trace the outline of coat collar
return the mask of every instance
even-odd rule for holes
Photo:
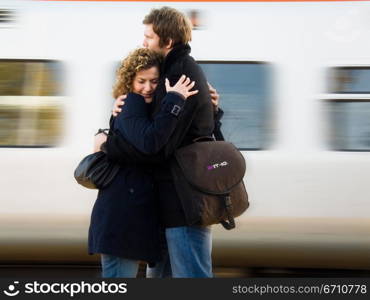
[[[189,44],[184,44],[186,45],[180,44],[175,46],[174,47],[167,55],[165,59],[163,64],[162,71],[164,72],[169,69],[170,66],[177,60],[181,57],[184,56],[189,55],[191,50]]]

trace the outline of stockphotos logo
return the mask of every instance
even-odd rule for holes
[[[32,282],[26,282],[24,285],[24,294],[67,294],[72,298],[78,294],[122,294],[127,293],[127,283],[108,283],[104,281],[96,283],[89,283],[84,281],[71,283],[50,283],[34,281]],[[19,284],[19,281],[14,281],[14,283],[8,286],[8,289],[3,291],[6,296],[12,297],[17,296],[21,291],[17,290],[15,285]]]
[[[11,283],[8,287],[8,290],[5,290],[3,291],[5,295],[12,297],[17,295],[21,292],[18,290],[16,290],[16,286],[14,286],[19,284],[19,282],[18,281],[14,281],[12,285]]]

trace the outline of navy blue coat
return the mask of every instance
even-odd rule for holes
[[[103,253],[132,259],[145,261],[152,264],[160,259],[158,211],[158,205],[150,167],[146,165],[127,165],[122,167],[117,175],[109,186],[99,191],[98,196],[92,211],[88,242],[89,253]],[[115,132],[140,151],[149,154],[153,154],[159,151],[165,145],[176,126],[178,121],[178,116],[181,112],[185,102],[177,93],[168,93],[165,99],[165,105],[152,121],[150,118],[149,107],[145,102],[143,97],[137,94],[130,93],[125,101],[123,112],[115,119],[112,125]]]

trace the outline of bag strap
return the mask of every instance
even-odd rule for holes
[[[235,221],[233,216],[232,215],[232,211],[233,209],[230,195],[228,195],[224,198],[227,217],[227,221],[224,220],[220,221],[220,222],[225,229],[228,230],[235,228]],[[225,140],[221,130],[221,124],[219,121],[221,118],[224,112],[222,110],[218,112],[222,114],[218,120],[219,126],[215,126],[215,130],[217,130],[217,132],[214,131],[215,140],[219,141],[223,141]]]
[[[235,228],[235,221],[233,215],[232,217],[232,212],[233,208],[230,195],[227,195],[223,198],[225,205],[227,217],[227,221],[224,220],[220,221],[220,222],[225,229],[230,230],[234,228]]]
[[[95,136],[101,133],[105,133],[103,134],[108,135],[110,129],[109,128],[103,129],[99,128],[96,134],[95,135]]]
[[[193,138],[193,143],[205,141],[215,141],[215,139],[211,136],[200,136],[202,137],[198,137],[194,139]]]
[[[101,133],[105,134],[107,137],[110,133],[110,129],[109,128],[103,129],[99,128],[97,132],[96,131],[95,136]],[[107,153],[106,146],[106,142],[103,142],[100,147],[100,150],[106,154]]]

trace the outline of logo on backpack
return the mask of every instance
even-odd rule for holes
[[[229,164],[228,163],[227,161],[223,161],[225,162],[218,163],[211,165],[207,166],[208,171],[209,170],[213,170],[221,167],[225,167]]]

